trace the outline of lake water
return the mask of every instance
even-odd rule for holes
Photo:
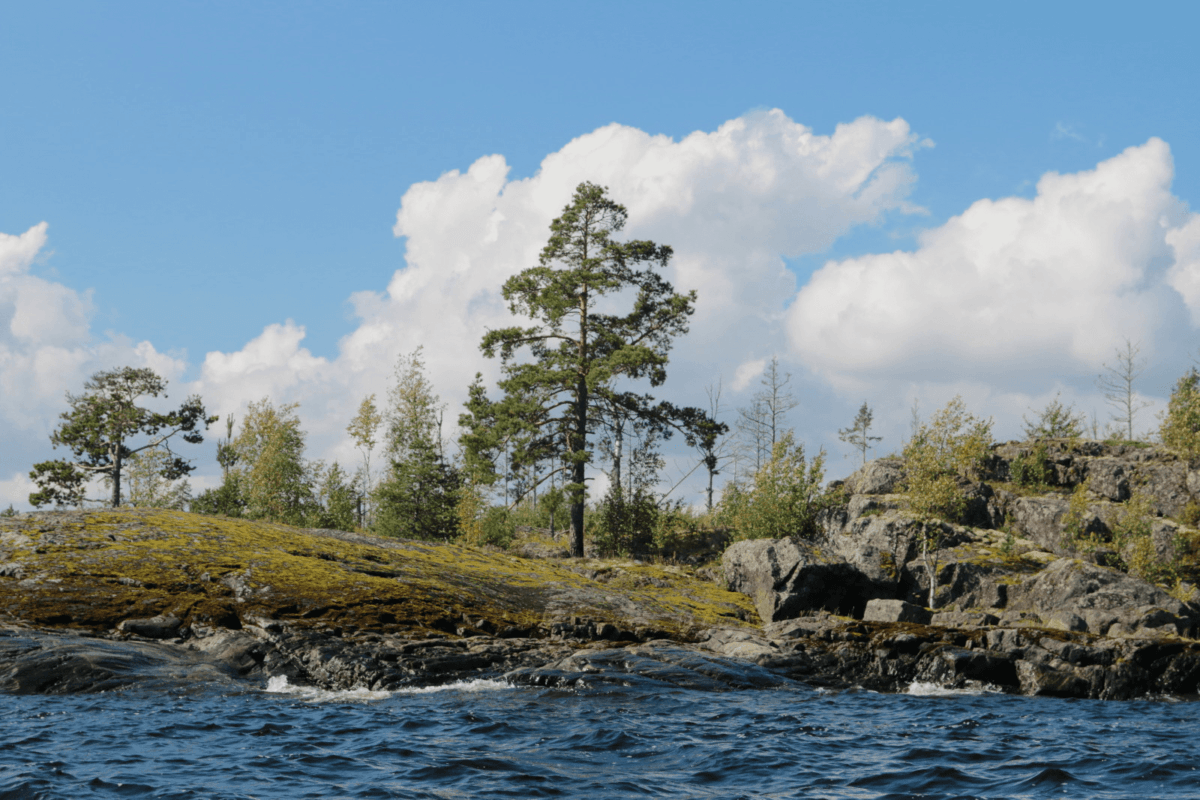
[[[509,686],[499,681],[480,681],[432,690],[389,693],[328,693],[296,688],[277,678],[268,689],[236,690],[206,687],[155,693],[138,690],[78,696],[0,696],[0,798],[490,798],[494,797],[863,798],[1194,798],[1200,795],[1200,702],[1113,702],[1019,698],[995,694],[946,694],[918,686],[911,694],[828,693],[802,688],[716,693],[611,687],[574,692]]]

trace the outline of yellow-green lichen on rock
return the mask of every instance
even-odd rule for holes
[[[667,568],[631,562],[555,562],[449,544],[387,539],[361,534],[300,529],[275,524],[152,509],[43,512],[0,520],[0,603],[0,613],[11,620],[100,631],[116,628],[122,621],[170,614],[184,623],[235,628],[264,618],[285,621],[294,626],[316,625],[417,634],[437,631],[452,634],[468,619],[492,628],[534,631],[574,615],[609,623],[623,630],[652,629],[686,640],[711,625],[740,626],[757,620],[748,598]]]

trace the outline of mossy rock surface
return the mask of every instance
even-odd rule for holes
[[[350,631],[377,631],[419,635],[432,632],[455,634],[463,625],[535,633],[574,616],[611,624],[632,633],[643,629],[687,641],[709,626],[752,626],[758,619],[748,598],[669,568],[645,564],[604,561],[561,562],[527,558],[450,544],[388,539],[362,534],[302,529],[274,524],[153,509],[42,512],[0,519],[0,616],[38,626],[62,626],[97,631],[112,630],[125,620],[171,615],[188,624],[235,628],[263,619],[284,621],[295,627],[334,626]]]

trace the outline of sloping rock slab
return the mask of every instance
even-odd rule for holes
[[[0,690],[20,694],[57,694],[102,692],[133,687],[156,689],[234,683],[239,675],[233,667],[203,654],[156,643],[122,642],[76,635],[3,628],[0,632]]]
[[[1010,603],[1009,610],[1032,612],[1054,627],[1106,635],[1117,623],[1122,626],[1117,632],[1155,631],[1158,635],[1172,633],[1187,635],[1195,631],[1196,623],[1189,608],[1162,590],[1135,577],[1075,559],[1063,558],[1052,563],[1020,587],[1017,600]]]
[[[904,461],[899,458],[885,458],[871,461],[845,479],[844,486],[849,494],[889,494],[899,491],[904,477]]]
[[[580,651],[541,667],[517,669],[506,674],[505,679],[514,684],[570,688],[592,688],[613,685],[653,688],[672,687],[709,691],[770,688],[797,684],[774,672],[754,664],[701,652],[694,648],[664,641],[624,648]]]

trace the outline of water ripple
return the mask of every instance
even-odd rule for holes
[[[913,798],[1195,797],[1200,751],[1196,730],[1200,704],[1069,701],[996,695],[898,695],[782,689],[717,693],[606,686],[596,690],[512,689],[488,681],[426,692],[320,693],[312,690],[164,693],[119,692],[83,697],[4,697],[0,704],[0,800],[144,797],[158,800],[312,798],[473,798],[478,797]]]

